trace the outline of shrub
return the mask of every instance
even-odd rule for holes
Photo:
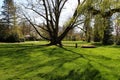
[[[28,41],[36,41],[36,37],[34,36],[28,36],[30,37],[25,37],[25,40]]]
[[[25,42],[25,38],[21,38],[20,37],[19,42]]]
[[[100,42],[101,40],[102,39],[98,36],[99,37],[95,36],[94,37],[94,42]]]
[[[120,37],[117,41],[116,39],[116,43],[115,41],[116,45],[120,45]]]
[[[5,40],[5,42],[19,42],[19,35],[16,33],[11,33]]]
[[[114,44],[114,42],[113,38],[109,39],[111,38],[107,39],[109,38],[104,38],[102,42],[103,45],[110,45]]]

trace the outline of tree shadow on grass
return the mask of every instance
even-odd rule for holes
[[[90,62],[94,62],[103,67],[105,67],[106,69],[112,69],[112,68],[100,62],[98,62],[89,58],[90,55],[92,57],[97,59],[108,60],[109,61],[109,60],[112,60],[113,59],[105,56],[102,56],[103,55],[81,54],[73,51],[74,51],[66,48],[63,48],[64,50],[68,51],[76,55],[78,55],[79,57],[81,57],[85,59],[88,60],[88,63],[89,65],[86,65],[86,66],[89,66],[90,65],[94,69],[94,67],[90,64]],[[100,71],[95,69],[95,71],[97,71],[99,73],[99,78],[98,79],[92,79],[95,78],[95,76],[92,76],[93,78],[91,78],[89,77],[89,79],[87,79],[87,77],[85,77],[86,75],[84,75],[84,80],[104,80],[100,74],[100,72],[99,72]],[[117,77],[119,76],[120,77],[118,74],[112,74]],[[92,75],[92,73],[89,73],[89,70],[88,70],[88,74],[87,75]],[[80,80],[83,80],[81,77]],[[75,79],[75,80],[78,80],[78,79]],[[94,74],[94,72],[93,73]],[[88,69],[89,69],[89,68]],[[90,68],[91,69],[91,68]],[[85,71],[86,72],[86,71]],[[101,77],[101,78],[100,77]],[[86,78],[86,79],[85,79]],[[74,79],[73,79],[74,80]]]
[[[47,74],[45,74],[44,76],[41,77],[45,77],[46,78],[46,80],[49,79],[49,80],[102,80],[102,77],[99,71],[93,68],[93,67],[90,67],[90,65],[89,64],[85,66],[89,67],[84,69],[84,71],[81,72],[80,70],[80,66],[78,70],[74,69],[68,71],[69,71],[67,75],[61,76],[60,75],[55,75],[55,71],[58,70],[60,67],[55,69],[55,70],[53,70],[53,71]],[[53,74],[53,75],[50,75],[50,74]],[[63,72],[64,73],[64,72]],[[56,73],[57,74],[57,73]],[[41,76],[41,75],[40,75]]]
[[[58,58],[59,59],[50,60],[46,62],[43,64],[39,64],[35,66],[32,67],[40,68],[48,66],[55,67],[52,71],[45,73],[39,73],[35,76],[43,78],[46,80],[103,80],[99,71],[100,70],[96,70],[92,65],[88,63],[86,66],[88,67],[86,68],[82,71],[81,70],[80,66],[78,70],[74,69],[70,69],[66,75],[60,76],[63,74],[59,75],[56,73],[59,72],[62,67],[63,69],[63,65],[67,63],[70,63],[80,58],[86,58],[81,54],[77,53],[75,54],[80,54],[76,56],[74,56],[70,54],[71,55],[67,55],[61,56],[61,55],[65,54],[64,51],[68,51],[69,53],[69,50],[66,50],[62,48],[60,48],[56,47],[58,48],[53,48],[50,50],[42,50],[45,54],[45,55],[49,57],[53,57],[57,56]],[[74,53],[76,52],[70,51],[73,53]],[[62,73],[64,74],[64,70]],[[68,57],[71,56],[73,57]],[[70,65],[69,67],[71,67]],[[48,53],[45,53],[46,52]]]
[[[29,63],[27,62],[30,61],[29,52],[30,52],[35,49],[44,53],[43,55],[49,58],[47,62],[46,60],[45,63],[44,60],[39,62],[43,62],[43,63],[38,63],[33,65],[26,68],[25,68],[23,72],[13,77],[12,77],[8,79],[15,80],[13,79],[17,79],[21,80],[19,79],[28,80],[33,79],[33,77],[44,78],[42,79],[49,80],[102,80],[101,75],[98,69],[97,71],[92,65],[88,63],[86,66],[88,67],[86,68],[82,71],[81,72],[81,67],[80,67],[77,69],[73,68],[75,69],[70,69],[66,72],[68,73],[64,75],[62,75],[62,73],[64,74],[64,70],[60,70],[65,67],[63,66],[67,63],[71,63],[76,60],[80,58],[86,58],[81,54],[77,53],[75,54],[80,54],[78,55],[69,54],[69,53],[74,53],[76,52],[71,51],[71,52],[69,50],[57,47],[48,49],[44,47],[38,46],[33,46],[35,47],[31,47],[23,48],[15,50],[13,54],[11,55],[7,54],[3,56],[5,56],[10,57],[16,60],[16,62],[19,62],[20,58],[25,60],[23,62],[21,63],[18,64],[24,64],[24,62],[25,61],[25,63]],[[53,69],[52,70],[48,70],[48,72],[38,72],[36,71],[42,69],[40,68],[44,68],[47,67],[53,67]],[[30,75],[27,77],[23,76],[25,75]],[[70,52],[68,53],[64,52],[64,51]],[[61,73],[59,76],[58,73],[61,72]],[[54,57],[57,57],[55,60]],[[18,57],[18,61],[17,59]],[[69,67],[71,67],[70,65]],[[40,48],[42,49],[39,49]],[[35,74],[32,74],[33,73]],[[21,77],[22,76],[24,77]]]
[[[112,45],[114,46],[110,46],[110,48],[120,48],[120,45]]]
[[[63,49],[72,53],[72,54],[79,55],[81,57],[86,59],[87,57],[85,56],[91,56],[95,58],[99,58],[107,60],[111,60],[111,58],[100,55],[87,54],[82,54],[71,50],[66,48],[61,48]]]
[[[59,60],[61,59],[57,60],[54,60],[53,62],[53,60],[48,62],[45,64],[41,66],[40,66],[38,67],[42,67],[42,66],[45,67],[45,65],[50,66],[58,66],[51,71],[52,72],[44,73],[38,73],[37,76],[44,78],[46,80],[103,80],[101,75],[99,71],[100,70],[98,70],[94,68],[89,64],[85,65],[88,67],[86,68],[81,72],[80,73],[81,69],[80,66],[78,70],[75,69],[69,70],[67,75],[61,76],[63,72],[64,75],[64,70],[61,74],[61,75],[56,74],[58,73],[60,68],[62,68],[65,63],[71,62],[81,57],[77,57],[72,59],[67,60],[63,59]],[[69,67],[71,67],[70,65]]]
[[[30,67],[34,65],[30,64],[34,62],[33,61],[30,55],[32,51],[33,54],[34,51],[32,50],[38,49],[36,48],[40,48],[43,46],[33,45],[18,45],[20,46],[16,45],[10,45],[8,46],[7,44],[3,46],[0,46],[0,71],[1,71],[0,73],[3,73],[3,76],[7,76],[8,77],[4,77],[3,80],[8,80],[6,79],[11,80],[18,79],[16,78],[23,75],[21,74],[25,74],[26,73],[25,70],[27,71],[27,67],[31,66]],[[29,68],[29,70],[28,73],[30,70]]]
[[[15,66],[20,64],[24,64],[24,63],[29,61],[30,59],[30,58],[28,54],[30,52],[26,51],[26,48],[21,48],[19,49],[8,49],[1,51],[0,52],[1,52],[0,57],[0,62],[1,66],[0,64],[1,68],[2,69],[6,70],[7,69],[11,69]]]
[[[32,45],[32,46],[21,47],[18,49],[17,49],[0,56],[5,56],[17,61],[15,61],[11,62],[12,66],[14,63],[14,65],[30,63],[32,64],[28,66],[30,67],[27,67],[23,69],[19,69],[19,70],[21,73],[17,75],[13,76],[15,77],[11,77],[8,79],[15,80],[15,79],[22,80],[33,80],[34,77],[38,77],[38,79],[39,80],[39,78],[42,78],[46,80],[104,80],[99,70],[96,69],[89,63],[94,60],[92,60],[87,57],[90,56],[97,58],[108,60],[110,60],[110,58],[104,56],[100,56],[90,55],[84,54],[84,55],[73,51],[66,48],[52,47],[54,48],[48,48],[44,46],[36,46]],[[66,74],[64,74],[64,68],[62,71],[62,69],[66,63],[71,64],[69,63],[73,63],[73,62],[78,59],[83,59],[87,60],[86,66],[85,68],[80,66],[79,66],[75,68],[68,69]],[[29,55],[31,51],[32,53],[35,50],[42,52],[44,54],[37,56],[40,57],[48,57],[46,58],[40,59],[37,61],[33,63],[35,64],[31,63],[31,62],[35,61],[33,59],[32,61]],[[44,69],[44,68],[48,67],[53,68],[51,70],[48,68],[48,70]],[[108,67],[100,63],[97,64],[101,65],[107,68]],[[73,64],[72,66],[68,66],[70,67],[74,66]],[[57,73],[62,72],[59,74]],[[94,61],[95,62],[97,63],[98,62]],[[27,77],[25,76],[28,75]],[[35,52],[34,54],[36,54]],[[22,58],[22,62],[21,60]],[[25,67],[24,65],[23,67]],[[49,60],[46,60],[47,59]],[[85,69],[82,69],[83,68]],[[46,71],[43,71],[44,70]]]
[[[99,71],[95,69],[93,69],[89,67],[90,68],[86,68],[83,72],[81,72],[78,70],[79,71],[74,70],[70,70],[68,74],[69,75],[61,76],[53,76],[55,77],[51,76],[50,79],[51,80],[102,80],[102,79],[101,75]],[[89,66],[89,65],[88,64],[88,66]]]
[[[44,49],[39,50],[41,51],[45,54],[44,55],[50,58],[51,58],[51,59],[51,60],[48,61],[42,64],[38,64],[31,67],[30,68],[30,69],[26,71],[30,71],[25,73],[25,74],[35,70],[35,69],[39,69],[47,66],[52,67],[53,67],[55,68],[51,71],[44,73],[38,72],[35,76],[43,78],[46,80],[105,80],[101,74],[99,70],[95,69],[90,63],[90,62],[94,62],[101,66],[106,68],[111,69],[111,68],[105,65],[94,60],[89,59],[88,57],[91,56],[95,58],[107,60],[111,60],[111,58],[103,56],[91,55],[86,54],[82,54],[75,52],[72,50],[66,49],[68,48],[64,48],[54,47],[56,48],[47,49],[47,50],[43,48]],[[67,74],[64,75],[62,75],[62,73],[64,74],[64,70],[61,74],[60,76],[59,74],[58,76],[58,72],[62,70],[59,69],[63,68],[64,64],[68,63],[72,63],[74,61],[78,59],[82,58],[88,61],[87,65],[86,63],[87,68],[86,68],[82,71],[80,71],[82,70],[80,69],[84,67],[80,67],[80,65],[78,69],[73,68],[75,69],[70,69]],[[57,59],[53,59],[52,58],[54,57],[58,57]],[[63,52],[66,51],[70,53],[66,54],[66,52]],[[116,74],[115,76],[117,76]]]
[[[1,66],[0,64],[1,69],[8,69],[20,64],[22,65],[23,64],[27,63],[31,63],[31,59],[30,61],[31,57],[30,56],[31,52],[34,52],[32,51],[38,47],[39,47],[39,48],[43,46],[40,46],[36,45],[38,46],[34,45],[20,45],[18,46],[14,44],[12,45],[8,45],[10,46],[6,45],[2,46],[4,47],[0,46],[0,62]]]

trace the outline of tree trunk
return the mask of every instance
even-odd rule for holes
[[[108,17],[104,19],[104,28],[105,26],[104,33],[102,43],[102,44],[106,45],[110,45],[113,44],[112,33],[113,29],[110,24],[111,22],[110,21],[110,17]]]
[[[52,38],[50,41],[49,45],[59,45],[57,46],[62,47],[63,45],[62,44],[62,40],[61,40],[57,38]]]

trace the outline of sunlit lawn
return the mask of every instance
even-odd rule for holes
[[[55,46],[39,46],[46,43],[48,43],[49,42],[42,41],[40,42],[33,42],[17,43],[11,44],[13,43],[1,43],[0,46],[0,80],[120,80],[120,46],[97,46],[97,48],[81,48],[80,46],[87,43],[78,41],[74,42],[63,42],[65,46],[62,48]],[[78,48],[76,48],[74,47],[75,43],[78,43]]]

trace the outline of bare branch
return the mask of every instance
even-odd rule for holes
[[[59,13],[60,11],[60,14],[65,4],[68,0],[65,0],[61,6],[60,9]],[[61,4],[62,1],[62,0],[61,1],[59,4]]]
[[[47,40],[51,40],[47,38],[41,35],[41,34],[35,26],[31,21],[32,20],[28,19],[28,17],[23,13],[24,16],[27,20],[33,27],[39,35],[40,36],[45,39]]]
[[[86,31],[82,28],[78,26],[76,27],[80,29],[84,32]]]

